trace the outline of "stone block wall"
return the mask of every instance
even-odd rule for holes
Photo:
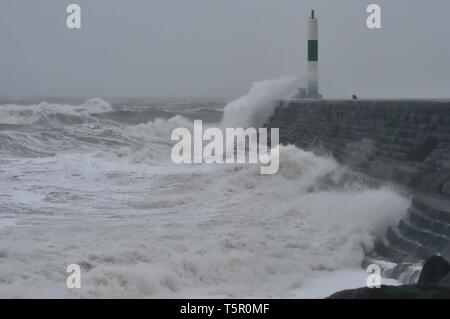
[[[266,125],[268,127],[276,127],[280,129],[280,143],[285,144],[294,144],[304,149],[324,150],[343,162],[377,177],[390,179],[407,185],[443,193],[450,195],[450,102],[418,100],[367,100],[345,101],[320,100],[314,101],[291,100],[282,101]]]

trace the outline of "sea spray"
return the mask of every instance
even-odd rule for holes
[[[298,86],[298,78],[286,76],[273,80],[267,80],[253,83],[252,87],[248,93],[240,98],[231,102],[225,106],[223,119],[220,125],[225,128],[230,127],[235,128],[240,127],[245,128],[252,127],[257,128],[261,127],[272,114],[277,104],[277,99],[281,99],[286,97],[294,91]]]
[[[365,254],[372,249],[375,237],[405,213],[408,201],[388,187],[372,189],[352,178],[353,173],[330,157],[320,157],[292,146],[280,146],[280,169],[278,174],[261,176],[258,164],[208,165],[173,165],[170,160],[170,131],[177,126],[192,126],[192,121],[180,116],[167,120],[152,120],[145,124],[133,125],[123,121],[120,112],[109,115],[100,129],[89,129],[82,123],[59,128],[29,127],[30,134],[43,144],[33,143],[37,149],[50,147],[57,154],[52,157],[29,158],[16,153],[6,161],[0,160],[0,191],[2,195],[2,207],[0,255],[0,297],[151,297],[292,297],[307,286],[308,280],[325,277],[335,271],[358,270]],[[65,288],[65,267],[74,263],[81,265],[83,290],[69,290]],[[20,128],[7,127],[7,137],[14,140],[21,133]],[[134,111],[126,106],[132,117],[142,118],[141,110]],[[48,141],[49,133],[56,137]],[[17,139],[22,144],[30,142]]]
[[[63,122],[68,121],[73,123],[76,119],[78,123],[82,123],[92,119],[92,115],[104,113],[113,111],[110,103],[98,98],[86,100],[82,105],[55,104],[44,102],[37,104],[31,105],[9,104],[0,106],[0,124],[27,125],[39,123],[47,123],[53,120]]]

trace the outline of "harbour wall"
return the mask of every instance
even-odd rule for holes
[[[450,101],[418,100],[284,100],[280,102],[274,113],[265,126],[280,129],[280,144],[293,144],[305,149],[328,152],[341,162],[377,178],[390,180],[426,192],[438,193],[450,196]]]
[[[406,100],[352,100],[348,101],[314,100],[286,100],[280,102],[273,115],[265,125],[269,128],[280,128],[280,144],[293,144],[305,149],[328,154],[354,169],[381,180],[387,180],[404,185],[411,195],[411,204],[407,213],[398,224],[390,226],[384,235],[377,239],[374,251],[368,255],[366,261],[370,263],[386,260],[395,264],[383,269],[383,276],[394,278],[404,283],[413,283],[418,277],[422,263],[432,256],[439,255],[450,261],[450,101]]]

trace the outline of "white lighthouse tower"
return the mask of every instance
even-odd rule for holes
[[[307,69],[308,73],[307,80],[307,94],[308,98],[321,98],[319,91],[319,86],[318,53],[318,21],[315,15],[314,9],[313,11],[312,9],[311,16],[308,20],[308,56]]]
[[[298,93],[297,98],[310,99],[320,99],[323,97],[319,92],[319,53],[318,30],[318,20],[315,15],[315,11],[313,9],[309,18],[307,27],[308,31],[307,54],[307,88],[300,88]]]

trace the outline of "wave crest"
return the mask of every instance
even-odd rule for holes
[[[113,111],[111,104],[99,98],[87,100],[80,105],[58,104],[53,104],[45,102],[42,102],[38,104],[31,105],[9,104],[0,106],[0,124],[25,125],[55,121],[59,121],[65,123],[79,123],[88,119],[93,115],[110,112]]]

